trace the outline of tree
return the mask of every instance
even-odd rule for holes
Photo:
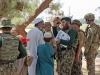
[[[24,18],[26,17],[32,13],[36,12],[34,10],[36,10],[36,9],[38,5],[38,0],[0,0],[0,18],[4,17],[15,18],[13,17],[21,18],[19,17]],[[33,9],[33,12],[32,10]],[[26,16],[26,14],[27,14],[27,15]]]
[[[25,28],[38,16],[41,12],[47,8],[49,8],[49,4],[54,0],[0,0],[0,19],[3,17],[8,17],[14,20],[13,21],[15,20],[13,19],[19,18],[20,19],[19,22],[21,19],[21,23],[17,22],[19,23],[16,25],[16,28],[14,28],[14,32],[15,31],[19,34],[24,35],[22,36],[26,36]],[[51,7],[52,10],[53,8],[53,4],[51,4],[52,9]],[[56,6],[55,11],[57,7],[58,6]]]

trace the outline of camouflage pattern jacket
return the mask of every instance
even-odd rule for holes
[[[89,26],[91,27],[87,26],[85,33],[85,40],[84,45],[85,49],[85,53],[94,53],[92,52],[97,53],[98,45],[99,45],[98,42],[98,37],[99,35],[97,33],[97,29],[96,24],[92,24],[94,25]]]

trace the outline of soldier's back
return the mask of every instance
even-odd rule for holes
[[[19,52],[18,51],[18,47],[19,43],[18,38],[10,34],[0,34],[0,48],[1,46],[0,51],[0,57],[1,55],[0,60],[0,75],[18,75],[17,72],[17,66],[16,62]]]

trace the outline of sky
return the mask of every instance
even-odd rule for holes
[[[64,15],[67,16],[68,16],[69,12],[69,6],[70,8],[70,15],[73,15],[73,19],[78,19],[83,18],[86,13],[91,13],[95,14],[96,18],[97,18],[97,20],[100,15],[100,11],[98,10],[99,11],[94,10],[99,6],[100,6],[100,0],[60,0],[60,1],[63,5],[61,9],[60,10],[64,11]],[[43,12],[37,17],[43,17],[44,18],[48,16],[48,13],[46,16],[45,12]],[[59,0],[54,0],[57,1]]]

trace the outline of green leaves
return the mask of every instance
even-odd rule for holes
[[[25,18],[26,13],[29,15],[34,13],[38,5],[37,0],[36,1],[34,0],[0,0],[0,15],[3,17],[8,17],[12,18],[16,16],[17,17]],[[25,14],[24,16],[22,15]]]

